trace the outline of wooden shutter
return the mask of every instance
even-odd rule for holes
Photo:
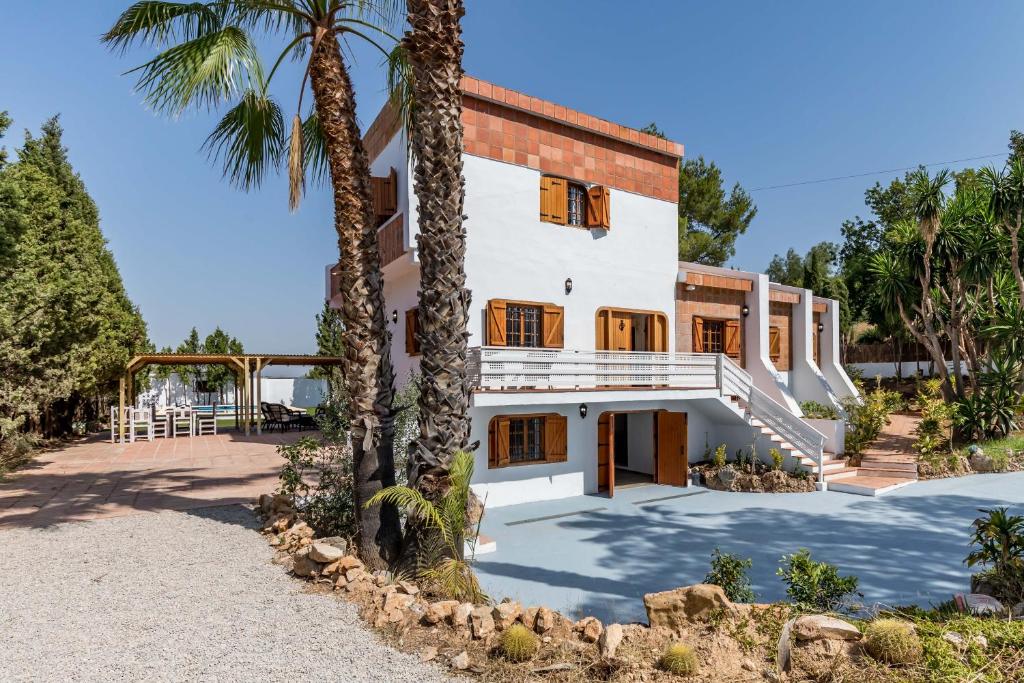
[[[540,220],[563,225],[567,224],[568,193],[567,180],[550,176],[541,176],[540,183]]]
[[[543,348],[564,348],[564,308],[551,304],[543,304],[543,322],[542,326],[543,344]]]
[[[487,318],[487,339],[486,344],[490,346],[507,346],[506,333],[506,312],[507,304],[506,300],[498,299],[493,299],[488,302],[486,318]]]
[[[371,177],[371,186],[374,211],[379,225],[397,212],[397,173],[393,167],[387,177]]]
[[[544,426],[545,432],[544,436],[545,458],[547,462],[565,462],[567,458],[567,417],[557,414],[545,415]]]
[[[407,355],[413,356],[420,353],[419,343],[417,338],[418,330],[418,309],[414,308],[405,312],[405,348]]]
[[[587,227],[610,228],[610,192],[607,187],[599,186],[595,186],[588,189],[587,193],[586,222]]]
[[[488,463],[490,468],[504,467],[510,463],[510,419],[506,417],[496,417],[491,420],[489,427],[489,444]]]
[[[725,336],[724,342],[725,354],[734,360],[739,361],[741,356],[741,345],[740,322],[736,320],[730,320],[725,322],[725,328],[724,332]]]
[[[610,347],[610,320],[611,314],[609,309],[598,309],[595,320],[595,350],[608,350]]]
[[[780,328],[775,326],[769,327],[769,356],[773,363],[778,363],[781,358],[781,339]]]
[[[649,349],[655,352],[667,352],[668,348],[667,342],[668,332],[668,323],[666,315],[659,313],[650,316],[649,323],[650,334]]]
[[[693,316],[692,329],[692,351],[696,353],[704,353],[704,323],[703,319],[697,316]]]

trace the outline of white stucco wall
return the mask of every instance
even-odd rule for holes
[[[654,474],[654,414],[649,412],[627,414],[628,458],[628,464],[627,469],[638,472],[648,474]]]
[[[784,287],[779,288],[800,294],[800,302],[793,306],[793,331],[792,335],[793,345],[793,380],[790,385],[791,390],[799,402],[814,401],[840,409],[839,398],[814,360],[813,338],[814,340],[813,294],[811,290]]]
[[[827,304],[827,311],[820,315],[820,319],[823,326],[820,339],[821,352],[820,357],[820,368],[831,389],[840,400],[860,395],[840,363],[839,341],[839,319],[838,302],[815,297],[816,301]]]

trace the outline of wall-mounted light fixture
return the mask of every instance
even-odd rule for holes
[[[748,316],[750,312],[749,306],[745,304],[741,307],[741,312],[744,317]]]
[[[823,331],[824,329],[824,324],[820,322],[818,322],[817,327],[817,329],[819,333]]]
[[[587,404],[583,403],[579,407],[579,412],[581,419],[585,419],[588,412],[588,408]]]
[[[573,286],[573,282],[571,278],[567,278],[564,284],[565,290],[565,294],[568,295],[572,292]]]
[[[696,290],[696,285],[692,284],[687,284],[685,288],[687,292],[691,292]]]
[[[393,310],[391,315],[391,319],[393,324],[397,324],[399,317],[398,312],[397,310]]]

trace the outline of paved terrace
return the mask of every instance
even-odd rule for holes
[[[618,490],[614,498],[588,496],[487,510],[481,531],[497,541],[497,552],[480,556],[477,567],[484,587],[495,600],[506,595],[530,604],[544,604],[571,614],[592,614],[606,620],[647,621],[641,598],[646,593],[702,582],[714,547],[753,559],[752,580],[759,600],[770,601],[784,598],[784,586],[774,573],[782,556],[803,547],[809,548],[814,558],[838,565],[842,573],[858,575],[866,604],[927,604],[949,599],[953,592],[967,590],[971,571],[961,562],[969,549],[969,528],[981,508],[1007,504],[1021,513],[1024,502],[1024,472],[923,481],[877,499],[834,492],[795,494],[726,493],[695,487],[684,489],[650,485]]]
[[[42,454],[29,464],[0,482],[0,529],[29,526],[44,527],[63,522],[92,520],[134,513],[167,510],[184,510],[246,502],[276,486],[278,473],[284,461],[276,452],[277,447],[311,432],[294,432],[246,436],[235,432],[189,438],[159,439],[121,445],[95,438],[80,441],[64,448]]]

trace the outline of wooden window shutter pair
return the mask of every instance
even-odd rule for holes
[[[739,361],[741,357],[741,344],[740,321],[736,320],[729,320],[725,322],[725,335],[724,344],[725,354],[734,360]]]
[[[418,308],[414,308],[407,311],[405,315],[405,346],[406,354],[412,356],[420,354],[420,347],[418,337],[419,328],[418,315]]]
[[[606,229],[610,228],[610,190],[606,187],[600,186],[590,187],[587,193],[586,222],[587,227],[605,228]]]
[[[567,462],[567,418],[559,414],[545,415],[545,458],[547,462]]]
[[[769,327],[769,356],[773,363],[779,362],[781,358],[781,335],[780,328],[775,326]]]
[[[489,428],[489,437],[488,463],[491,468],[507,466],[510,462],[510,417],[497,417],[491,420]]]
[[[540,221],[549,222],[561,225],[567,225],[568,203],[568,183],[565,179],[549,176],[541,176],[540,187]]]
[[[387,177],[371,177],[371,186],[374,211],[379,225],[397,212],[397,172],[393,167]]]
[[[564,348],[564,308],[551,304],[525,304],[535,306],[541,309],[542,316],[541,327],[541,343],[543,348]],[[486,313],[486,346],[508,346],[506,335],[506,314],[509,300],[499,299],[493,299],[488,301]]]
[[[703,318],[697,316],[693,316],[692,323],[692,351],[696,353],[701,353],[705,352],[704,345],[704,322]]]

